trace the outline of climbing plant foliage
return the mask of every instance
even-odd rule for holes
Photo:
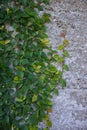
[[[48,130],[52,125],[51,121],[50,121],[48,113],[51,112],[52,106],[52,93],[58,94],[58,90],[56,87],[60,82],[64,87],[66,84],[66,80],[62,79],[63,71],[58,70],[54,65],[56,63],[64,63],[64,58],[68,56],[68,52],[64,50],[65,44],[69,43],[67,42],[65,38],[64,41],[63,45],[59,46],[57,50],[53,50],[49,45],[50,43],[48,37],[46,33],[46,28],[45,24],[46,22],[50,22],[50,15],[45,13],[44,13],[42,17],[39,17],[38,12],[40,9],[42,12],[43,8],[42,3],[47,4],[49,3],[49,0],[12,0],[0,0],[0,130],[42,130],[42,128],[39,128],[38,125],[40,122],[45,121],[46,125],[45,129],[43,130]],[[63,55],[61,56],[58,54],[58,50],[63,51]],[[67,70],[68,66],[64,64],[63,65],[63,69]]]

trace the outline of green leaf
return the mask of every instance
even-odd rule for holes
[[[27,7],[26,6],[25,11],[29,16],[32,16],[36,18],[37,17],[37,13],[33,10],[32,9],[31,11],[29,7]]]
[[[5,40],[5,43],[3,44],[7,44],[10,43],[10,40]]]
[[[34,68],[36,72],[39,72],[41,68],[41,65],[37,65],[33,64],[33,68]]]
[[[29,63],[28,59],[21,59],[20,62],[22,65],[25,65]]]
[[[4,40],[6,41],[0,40],[0,44],[5,45],[11,42],[9,41],[11,40]]]
[[[65,57],[69,57],[69,55],[68,51],[64,51],[63,54]]]
[[[45,78],[45,76],[40,76],[39,81],[39,82],[43,85]]]
[[[43,1],[47,4],[49,4],[49,0],[45,0]]]
[[[3,30],[4,29],[4,25],[2,25],[1,27],[0,25],[0,30]]]
[[[49,23],[50,21],[50,14],[44,13],[42,17],[42,19],[44,23],[47,22]]]
[[[57,61],[60,63],[64,62],[64,58],[60,56]]]
[[[38,95],[34,94],[34,96],[32,98],[32,102],[38,101],[37,100]]]
[[[41,39],[48,38],[48,35],[44,33],[39,33],[39,35]]]
[[[2,40],[0,40],[0,44],[4,45],[6,43]]]
[[[50,130],[48,128],[44,128],[44,130]]]
[[[22,4],[26,5],[27,4],[27,0],[21,0]]]
[[[49,72],[56,73],[57,72],[57,68],[51,64],[51,65],[48,66],[49,70]]]
[[[13,80],[14,83],[20,83],[21,79],[17,76],[15,76]]]
[[[64,49],[64,45],[63,44],[58,46],[58,50],[63,50]]]
[[[61,79],[60,82],[63,87],[66,87],[66,80],[65,79]]]
[[[47,119],[46,124],[48,127],[52,127],[52,122],[48,120]]]
[[[12,9],[11,11],[8,7],[6,10],[8,15],[12,13]]]
[[[49,106],[52,106],[53,104],[52,100],[51,102],[50,100],[48,103]]]
[[[25,68],[22,66],[17,66],[17,69],[21,71],[25,71]]]
[[[68,65],[64,64],[63,67],[64,70],[69,71],[69,69]]]
[[[29,127],[25,125],[21,127],[21,130],[29,130]]]
[[[18,72],[16,73],[19,78],[22,79],[23,79],[24,75],[24,72],[20,71],[16,71]]]
[[[43,44],[47,46],[50,45],[49,39],[47,38],[43,38],[45,39],[40,38],[40,40]]]
[[[18,98],[17,96],[16,100],[18,102],[23,102],[26,98],[26,96],[21,97],[23,98]]]
[[[9,123],[9,116],[6,116],[5,119],[6,123]]]
[[[59,56],[60,55],[57,54],[53,55],[53,58],[56,60],[60,59],[59,58]]]
[[[55,93],[58,97],[59,93],[58,89],[54,89],[53,93],[54,91],[54,95]]]
[[[30,126],[29,129],[30,130],[37,130],[39,129],[34,126]]]

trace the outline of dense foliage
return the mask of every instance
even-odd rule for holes
[[[43,119],[46,123],[46,128],[44,128],[44,130],[48,130],[51,125],[52,125],[48,114],[51,110],[52,104],[51,97],[52,99],[52,93],[58,94],[58,90],[56,87],[60,82],[64,87],[66,84],[65,80],[62,77],[63,72],[57,69],[57,68],[52,64],[57,62],[62,63],[64,63],[64,58],[69,55],[67,54],[69,53],[64,50],[64,47],[68,42],[65,38],[62,46],[61,44],[58,48],[59,50],[63,50],[63,55],[61,56],[59,55],[57,50],[53,50],[49,46],[50,42],[49,41],[48,36],[46,33],[46,28],[45,23],[50,21],[49,15],[50,16],[51,15],[45,13],[41,18],[39,17],[37,11],[39,10],[43,10],[41,3],[48,4],[50,0],[18,0],[20,1],[14,0],[12,3],[12,0],[0,0],[0,130],[38,130],[38,123],[43,121]],[[63,67],[66,71],[68,68],[68,66],[63,64]]]

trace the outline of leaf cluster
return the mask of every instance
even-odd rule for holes
[[[44,119],[46,122],[47,128],[43,129],[46,130],[52,126],[52,125],[48,116],[48,110],[51,110],[52,106],[52,93],[58,94],[58,91],[56,87],[60,82],[64,86],[66,85],[65,80],[62,79],[62,71],[58,70],[53,64],[54,63],[63,61],[59,55],[57,50],[54,51],[49,45],[50,43],[48,37],[46,33],[46,28],[45,23],[50,21],[49,15],[45,13],[41,18],[39,16],[36,10],[36,9],[41,10],[44,8],[42,7],[41,3],[49,4],[49,0],[18,0],[20,1],[14,0],[15,1],[9,0],[1,0],[0,3],[1,4],[0,11],[0,129],[5,130],[38,130],[38,123],[43,121]],[[65,69],[68,69],[67,66],[64,66]],[[57,59],[52,55],[56,55]],[[62,49],[62,47],[58,48]],[[65,55],[67,55],[66,52]]]

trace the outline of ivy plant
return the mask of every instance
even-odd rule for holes
[[[64,72],[57,69],[54,64],[57,63],[64,63],[64,58],[68,56],[68,52],[67,52],[63,49],[68,42],[65,38],[63,45],[59,46],[57,50],[53,50],[50,46],[50,42],[47,34],[46,33],[46,28],[45,23],[50,21],[50,15],[45,13],[42,17],[39,17],[38,13],[37,13],[36,9],[40,10],[44,10],[41,3],[48,4],[50,0],[18,0],[20,1],[14,0],[15,1],[9,0],[1,0],[0,3],[0,129],[3,130],[39,130],[38,126],[39,122],[45,121],[46,125],[46,129],[45,127],[44,130],[48,130],[52,125],[48,113],[51,112],[52,108],[52,94],[54,93],[58,95],[58,91],[57,87],[60,82],[64,87],[66,85],[66,81],[62,78],[63,73]],[[58,55],[58,50],[64,51],[63,52],[63,56]],[[63,69],[68,70],[68,66],[64,64],[63,65]]]

